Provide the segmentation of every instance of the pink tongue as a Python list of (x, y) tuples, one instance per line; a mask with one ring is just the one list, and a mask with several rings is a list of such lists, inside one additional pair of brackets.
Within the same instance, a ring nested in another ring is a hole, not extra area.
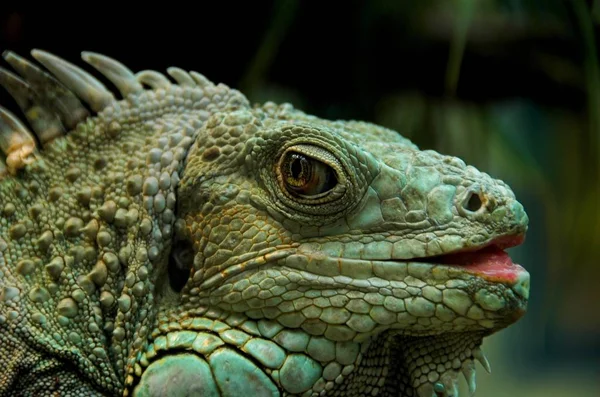
[(444, 258), (444, 262), (450, 265), (462, 266), (467, 271), (478, 275), (490, 281), (503, 282), (512, 282), (516, 281), (519, 272), (523, 270), (521, 266), (513, 263), (508, 254), (502, 250), (496, 247), (491, 247), (478, 251), (461, 253), (450, 255)]

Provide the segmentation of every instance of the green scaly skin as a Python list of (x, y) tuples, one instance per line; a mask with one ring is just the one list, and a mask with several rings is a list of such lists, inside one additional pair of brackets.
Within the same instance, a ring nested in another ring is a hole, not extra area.
[[(529, 286), (529, 273), (517, 266), (504, 276), (448, 263), (441, 255), (493, 246), (502, 249), (521, 243), (529, 219), (508, 186), (455, 158), (420, 149), (396, 132), (366, 122), (325, 120), (305, 114), (288, 104), (251, 106), (242, 93), (180, 69), (169, 70), (176, 83), (155, 74), (131, 74), (125, 69), (90, 61), (125, 93), (121, 100), (71, 71), (61, 74), (51, 67), (62, 64), (46, 56), (47, 67), (97, 112), (78, 121), (78, 126), (64, 135), (56, 134), (39, 149), (9, 155), (0, 188), (0, 394), (31, 396), (155, 395), (250, 396), (456, 396), (458, 374), (462, 372), (474, 392), (474, 359), (488, 365), (479, 347), (483, 338), (514, 323), (525, 313)], [(303, 156), (314, 168), (335, 176), (316, 193), (297, 194), (285, 159), (295, 153)], [(3, 136), (14, 137), (18, 133), (4, 129)]]

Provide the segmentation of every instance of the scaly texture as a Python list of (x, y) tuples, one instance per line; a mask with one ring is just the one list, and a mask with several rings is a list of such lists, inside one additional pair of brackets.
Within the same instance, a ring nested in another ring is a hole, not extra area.
[(121, 93), (121, 100), (88, 72), (44, 51), (34, 50), (32, 54), (51, 74), (10, 52), (3, 55), (21, 77), (0, 68), (0, 82), (15, 97), (33, 132), (15, 116), (0, 107), (0, 148), (7, 158), (0, 166), (0, 361), (0, 395), (127, 396), (192, 395), (213, 396), (266, 395), (339, 396), (456, 396), (458, 373), (463, 373), (473, 394), (475, 387), (475, 359), (490, 368), (480, 348), (483, 338), (516, 322), (526, 311), (530, 276), (501, 250), (522, 243), (529, 219), (507, 185), (455, 158), (420, 149), (394, 131), (364, 122), (323, 120), (284, 104), (250, 105), (241, 92), (211, 82), (198, 73), (169, 67), (170, 79), (155, 71), (134, 72), (109, 57), (85, 51), (82, 58), (110, 80)]

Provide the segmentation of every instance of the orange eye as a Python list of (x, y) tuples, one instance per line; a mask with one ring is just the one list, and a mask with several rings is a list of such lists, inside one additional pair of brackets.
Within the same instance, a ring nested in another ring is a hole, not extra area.
[(338, 183), (334, 170), (325, 163), (299, 153), (287, 153), (281, 164), (281, 172), (286, 186), (291, 192), (306, 196), (313, 196), (322, 194), (332, 189)]

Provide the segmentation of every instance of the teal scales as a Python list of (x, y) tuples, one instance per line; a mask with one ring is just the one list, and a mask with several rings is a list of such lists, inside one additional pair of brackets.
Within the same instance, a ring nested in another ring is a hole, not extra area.
[(115, 60), (97, 53), (83, 52), (81, 58), (116, 87), (114, 93), (89, 72), (48, 52), (33, 50), (32, 55), (42, 66), (8, 51), (3, 57), (15, 72), (0, 68), (0, 82), (15, 99), (26, 121), (0, 107), (0, 283), (0, 395), (131, 396), (193, 395), (204, 396), (456, 396), (459, 376), (465, 376), (471, 393), (475, 392), (475, 361), (490, 370), (481, 348), (482, 339), (518, 321), (526, 313), (530, 275), (503, 251), (523, 242), (529, 218), (508, 185), (455, 158), (419, 148), (396, 132), (367, 122), (320, 119), (285, 104), (251, 104), (242, 93), (223, 84), (214, 84), (199, 73), (172, 67), (164, 74), (151, 70), (134, 72)]

